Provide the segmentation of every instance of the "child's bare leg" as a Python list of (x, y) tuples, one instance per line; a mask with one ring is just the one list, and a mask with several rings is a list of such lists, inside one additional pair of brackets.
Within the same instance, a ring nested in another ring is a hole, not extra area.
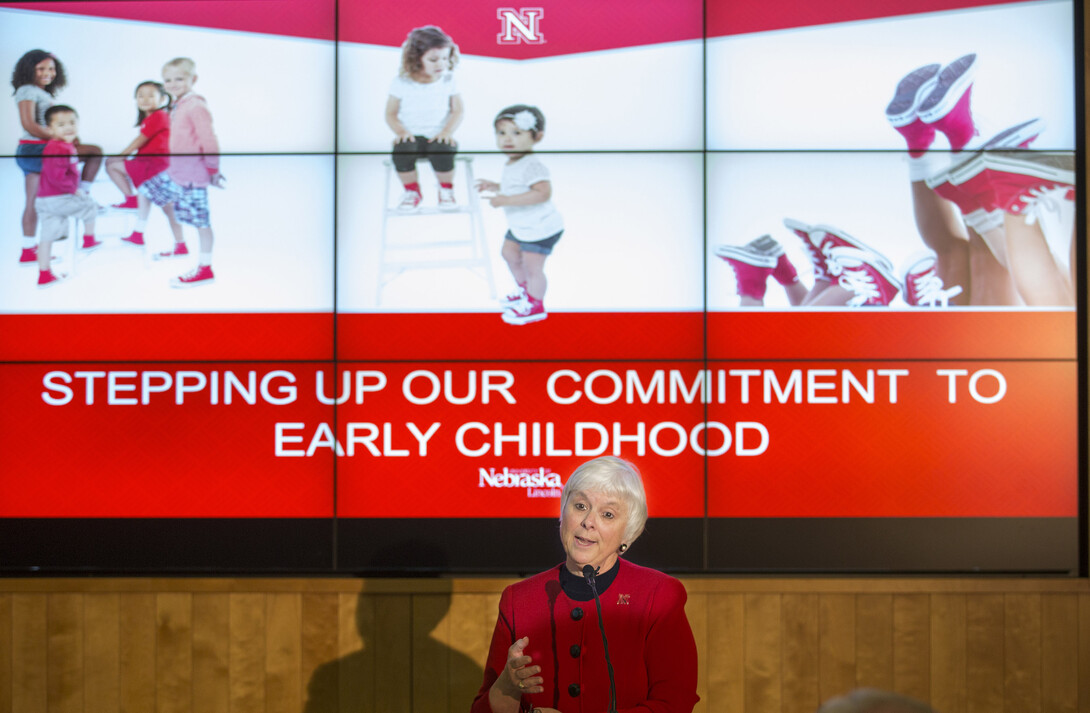
[(1007, 237), (1007, 249), (1010, 261), (1011, 273), (1018, 292), (1028, 306), (1074, 306), (1074, 300), (1065, 276), (1056, 263), (1038, 223), (1027, 224), (1024, 217), (1007, 213), (1003, 219)]
[(94, 180), (102, 163), (103, 157), (102, 149), (98, 145), (80, 143), (75, 146), (80, 159), (85, 164), (81, 174), (81, 181), (90, 182)]
[(527, 278), (526, 271), (523, 265), (523, 258), (524, 254), (518, 243), (512, 240), (505, 239), (501, 250), (501, 254), (517, 284), (524, 287), (527, 283)]
[(826, 279), (815, 280), (813, 287), (807, 293), (799, 304), (799, 306), (808, 306), (815, 303), (820, 295), (833, 286), (832, 282)]
[(198, 228), (198, 232), (200, 243), (200, 250), (202, 257), (206, 256), (210, 257), (212, 252), (214, 239), (213, 232), (211, 227), (203, 227)]
[(936, 254), (935, 270), (946, 287), (960, 286), (964, 289), (961, 294), (950, 301), (954, 304), (967, 304), (969, 300), (971, 273), (969, 249), (966, 232), (960, 212), (954, 204), (942, 198), (928, 187), (924, 181), (912, 181), (911, 186), (914, 214), (918, 230), (925, 245)]
[(39, 243), (37, 257), (39, 270), (43, 272), (50, 270), (52, 257), (51, 251), (52, 245), (54, 241), (52, 235), (48, 236), (43, 233), (42, 237)]
[(547, 287), (547, 279), (543, 268), (548, 255), (527, 251), (522, 251), (522, 265), (526, 278), (526, 290), (529, 295), (539, 301), (543, 300)]
[[(969, 304), (979, 306), (1012, 306), (1022, 304), (1009, 272), (991, 248), (997, 237), (1006, 242), (1002, 229), (988, 231), (992, 243), (971, 229), (969, 233), (969, 247), (971, 271), (971, 291)], [(1005, 243), (1000, 252), (1005, 256)]]
[(789, 302), (792, 306), (797, 306), (801, 305), (808, 295), (810, 291), (800, 282), (796, 282), (789, 285), (783, 286)]
[(855, 296), (855, 293), (842, 287), (839, 285), (830, 283), (829, 286), (820, 291), (813, 299), (807, 301), (805, 306), (842, 306), (847, 304), (849, 300)]
[(411, 171), (405, 172), (398, 171), (397, 174), (400, 181), (404, 185), (414, 184), (418, 182), (418, 173), (415, 169)]
[(453, 170), (449, 171), (436, 171), (435, 174), (437, 179), (440, 184), (453, 184), (455, 171)]
[[(173, 204), (168, 203), (162, 206), (163, 211), (167, 218), (176, 244), (184, 244), (184, 237), (181, 223), (176, 218)], [(142, 194), (140, 197), (140, 210), (144, 211), (142, 216), (145, 220), (150, 209), (150, 203)]]
[(117, 155), (106, 159), (106, 173), (110, 179), (126, 197), (134, 195), (134, 191), (125, 168), (125, 158)]
[(22, 226), (24, 238), (33, 238), (37, 232), (38, 216), (34, 203), (36, 198), (41, 177), (39, 173), (27, 173), (25, 176), (25, 187), (26, 201), (22, 219)]

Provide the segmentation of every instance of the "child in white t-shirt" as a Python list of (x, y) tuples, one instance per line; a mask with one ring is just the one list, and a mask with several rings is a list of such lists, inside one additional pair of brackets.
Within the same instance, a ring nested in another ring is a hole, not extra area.
[(547, 314), (542, 302), (548, 285), (544, 270), (545, 261), (562, 235), (564, 228), (562, 217), (551, 201), (551, 185), (549, 171), (533, 154), (533, 147), (544, 137), (545, 117), (539, 108), (526, 105), (515, 105), (502, 110), (494, 120), (497, 147), (508, 157), (499, 183), (482, 179), (477, 182), (476, 190), (494, 195), (485, 196), (493, 207), (503, 207), (508, 221), (508, 229), (501, 253), (517, 284), (517, 289), (502, 300), (505, 308), (503, 318), (506, 323), (520, 325), (545, 319)]
[(452, 74), (459, 58), (458, 49), (451, 38), (436, 26), (426, 26), (412, 30), (402, 48), (402, 60), (399, 75), (392, 81), (385, 113), (386, 122), (396, 135), (392, 157), (396, 170), (405, 190), (398, 207), (400, 211), (411, 212), (418, 208), (422, 199), (416, 168), (417, 159), (427, 158), (435, 171), (439, 184), (438, 207), (443, 210), (457, 209), (453, 190), (454, 162), (457, 146), (452, 134), (461, 122), (464, 114), (464, 107)]

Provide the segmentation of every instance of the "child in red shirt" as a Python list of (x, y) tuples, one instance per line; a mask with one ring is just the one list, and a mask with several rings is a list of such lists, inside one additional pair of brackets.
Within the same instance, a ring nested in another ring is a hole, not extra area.
[[(144, 245), (144, 233), (151, 205), (148, 199), (135, 190), (148, 180), (168, 169), (169, 165), (170, 115), (171, 99), (162, 84), (149, 80), (140, 83), (135, 90), (138, 118), (136, 124), (140, 129), (138, 136), (116, 156), (106, 160), (106, 169), (111, 179), (125, 195), (125, 200), (112, 207), (123, 210), (139, 210), (133, 234), (122, 238), (123, 242), (140, 247)], [(174, 215), (173, 204), (167, 203), (162, 208), (169, 221), (177, 245), (185, 252), (185, 245), (181, 226)], [(126, 159), (135, 151), (137, 156)]]
[(94, 237), (95, 219), (98, 206), (80, 186), (79, 156), (74, 143), (78, 136), (78, 115), (74, 109), (65, 105), (54, 105), (45, 112), (45, 120), (54, 138), (47, 143), (43, 151), (41, 177), (34, 206), (41, 219), (42, 228), (37, 258), (40, 272), (38, 282), (38, 288), (49, 287), (63, 280), (65, 275), (51, 272), (51, 243), (65, 234), (69, 217), (75, 217), (83, 221), (85, 226), (82, 249), (88, 251), (96, 249), (103, 244)]

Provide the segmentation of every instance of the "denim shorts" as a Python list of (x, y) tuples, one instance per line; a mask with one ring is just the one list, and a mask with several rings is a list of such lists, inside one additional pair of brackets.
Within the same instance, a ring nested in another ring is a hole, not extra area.
[(25, 174), (36, 173), (41, 173), (42, 169), (42, 157), (46, 143), (21, 143), (18, 144), (16, 151), (16, 162), (19, 167)]
[(509, 240), (517, 243), (522, 251), (546, 255), (550, 255), (555, 245), (559, 240), (563, 234), (562, 230), (553, 235), (543, 239), (535, 241), (522, 241), (516, 238), (510, 230), (505, 235), (505, 240)]

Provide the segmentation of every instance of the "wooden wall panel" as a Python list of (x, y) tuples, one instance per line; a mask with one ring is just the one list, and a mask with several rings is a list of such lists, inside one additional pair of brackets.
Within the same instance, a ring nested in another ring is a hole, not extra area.
[(1072, 624), (1078, 620), (1078, 605), (1077, 594), (1044, 594), (1042, 598), (1041, 616), (1042, 638), (1042, 713), (1075, 713), (1078, 705), (1078, 627)]
[(119, 633), (121, 656), (119, 684), (121, 713), (147, 713), (156, 709), (155, 657), (156, 653), (156, 594), (139, 592), (120, 594)]
[(746, 711), (780, 711), (782, 706), (782, 687), (781, 626), (782, 616), (780, 595), (770, 593), (746, 594), (744, 600), (744, 611), (745, 621), (743, 642), (744, 652), (744, 702)]
[(83, 596), (84, 618), (84, 682), (84, 701), (93, 704), (94, 711), (104, 713), (117, 713), (120, 709), (120, 668), (121, 660), (119, 595), (115, 593), (90, 593)]
[(218, 593), (195, 593), (192, 600), (192, 675), (193, 685), (192, 702), (194, 711), (201, 713), (230, 713), (230, 595)]
[(782, 595), (781, 603), (782, 623), (782, 668), (783, 672), (782, 703), (784, 709), (804, 711), (815, 709), (821, 700), (820, 686), (824, 652), (822, 646), (821, 626), (824, 622), (821, 615), (823, 609), (819, 605), (820, 595), (805, 593), (790, 593)]
[(894, 690), (893, 662), (893, 596), (889, 594), (857, 594), (856, 599), (856, 686)]
[(943, 713), (966, 713), (967, 689), (967, 623), (966, 596), (962, 594), (936, 594), (931, 596), (930, 605), (931, 620), (930, 625), (930, 703)]
[(819, 597), (820, 619), (820, 701), (851, 690), (855, 687), (856, 676), (855, 623), (855, 596), (851, 594), (824, 594)]
[(1002, 594), (969, 594), (966, 603), (966, 713), (1004, 713), (1005, 673), (1004, 637), (1005, 615), (1004, 598)]
[(925, 594), (896, 594), (893, 599), (894, 681), (894, 691), (925, 701), (930, 700), (930, 625), (929, 596)]
[(742, 713), (746, 712), (745, 679), (745, 651), (744, 647), (746, 612), (743, 594), (710, 594), (708, 598), (708, 639), (707, 668), (708, 710), (726, 713)]
[[(379, 711), (466, 711), (479, 684), (504, 580), (80, 580), (0, 580), (0, 712), (172, 712), (230, 713), (296, 711), (307, 713), (375, 713)], [(861, 685), (890, 688), (931, 702), (941, 713), (1090, 713), (1090, 583), (1084, 580), (801, 580), (687, 579), (690, 595), (687, 609), (699, 652), (699, 713), (811, 713), (823, 699)]]
[(1041, 596), (1037, 594), (1006, 594), (1004, 605), (1005, 617), (1004, 628), (1005, 640), (1004, 644), (1005, 666), (1004, 696), (1007, 710), (1013, 713), (1039, 713), (1041, 706)]
[(0, 713), (12, 713), (13, 665), (12, 636), (12, 595), (8, 593), (0, 593)]
[(189, 713), (192, 709), (192, 595), (188, 593), (165, 592), (159, 594), (156, 601), (157, 617), (155, 672), (156, 682), (156, 713)]
[(229, 610), (230, 631), (229, 638), (229, 691), (230, 713), (265, 713), (266, 607), (266, 593), (238, 593), (230, 595)]
[(12, 709), (18, 713), (47, 713), (47, 616), (46, 597), (32, 594), (16, 594), (12, 598)]

